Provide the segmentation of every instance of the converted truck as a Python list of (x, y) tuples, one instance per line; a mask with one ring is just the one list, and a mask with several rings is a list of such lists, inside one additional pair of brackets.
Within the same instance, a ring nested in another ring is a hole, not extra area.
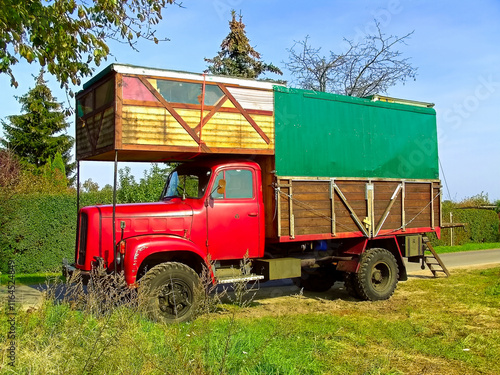
[[(292, 278), (303, 290), (326, 291), (337, 281), (343, 282), (351, 295), (363, 300), (384, 300), (392, 295), (398, 282), (407, 278), (403, 256), (418, 262), (424, 258), (423, 234), (430, 232), (440, 235), (441, 211), (441, 186), (438, 173), (436, 117), (432, 104), (377, 96), (357, 98), (290, 88), (268, 82), (112, 64), (86, 84), (76, 97), (76, 151), (79, 178), (80, 162), (90, 160), (115, 162), (115, 192), (117, 163), (126, 161), (169, 162), (181, 163), (170, 173), (158, 202), (133, 204), (99, 205), (79, 208), (74, 265), (64, 265), (66, 274), (78, 269), (84, 276), (100, 263), (107, 272), (123, 272), (128, 286), (145, 288), (152, 315), (169, 322), (180, 322), (192, 318), (197, 302), (196, 290), (204, 266), (209, 268), (214, 283)], [(242, 259), (248, 259), (252, 268), (239, 268)]]

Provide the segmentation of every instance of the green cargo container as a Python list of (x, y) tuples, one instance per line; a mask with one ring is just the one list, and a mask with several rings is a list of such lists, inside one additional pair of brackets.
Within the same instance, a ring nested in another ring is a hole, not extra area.
[(383, 178), (412, 179), (435, 179), (439, 178), (436, 119), (435, 109), (419, 106), (385, 102), (275, 86), (274, 91), (275, 119), (275, 154), (277, 174), (281, 176)]

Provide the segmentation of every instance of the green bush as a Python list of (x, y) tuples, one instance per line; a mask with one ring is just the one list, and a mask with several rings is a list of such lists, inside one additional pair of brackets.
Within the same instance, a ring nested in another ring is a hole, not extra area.
[[(22, 273), (32, 273), (44, 271), (54, 271), (59, 268), (63, 257), (71, 258), (74, 253), (76, 214), (76, 198), (68, 194), (62, 195), (38, 195), (30, 194), (14, 196), (8, 204), (16, 208), (10, 214), (9, 220), (5, 222), (1, 230), (0, 250), (2, 259), (13, 259), (16, 264), (16, 271)], [(6, 265), (2, 262), (2, 273)]]
[(443, 202), (442, 212), (443, 223), (450, 223), (450, 213), (452, 213), (454, 223), (464, 223), (466, 227), (453, 228), (453, 230), (447, 229), (442, 230), (441, 240), (437, 240), (436, 236), (432, 235), (430, 239), (435, 246), (443, 246), (450, 245), (451, 241), (451, 235), (453, 232), (453, 245), (461, 245), (469, 243), (481, 243), (485, 242), (490, 243), (496, 242), (500, 240), (499, 229), (500, 223), (498, 214), (493, 210), (474, 208), (461, 208), (451, 202)]
[[(7, 272), (7, 259), (14, 259), (16, 266), (16, 272), (21, 273), (54, 272), (60, 270), (63, 257), (71, 261), (74, 257), (77, 215), (77, 204), (76, 193), (52, 194), (31, 194), (15, 195), (0, 207), (0, 214), (2, 218), (2, 224), (0, 230), (0, 272)], [(103, 191), (81, 194), (80, 203), (81, 207), (89, 205), (111, 203), (112, 199), (112, 192)]]

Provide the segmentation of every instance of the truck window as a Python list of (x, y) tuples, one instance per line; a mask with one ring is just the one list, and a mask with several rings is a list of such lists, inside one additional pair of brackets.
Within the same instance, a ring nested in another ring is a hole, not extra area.
[(211, 173), (209, 169), (205, 168), (182, 168), (173, 171), (169, 176), (161, 199), (172, 197), (181, 197), (184, 195), (188, 198), (202, 198), (205, 192)]
[(219, 194), (215, 192), (211, 195), (215, 199), (251, 199), (254, 197), (253, 190), (253, 175), (250, 170), (242, 169), (234, 169), (220, 172), (216, 177), (214, 186), (217, 186), (220, 179), (226, 179), (226, 190), (225, 195)]
[[(202, 95), (202, 84), (198, 83), (181, 82), (164, 80), (157, 80), (157, 86), (160, 93), (168, 102), (194, 104), (200, 104)], [(221, 89), (215, 85), (205, 85), (205, 98), (204, 105), (212, 106), (216, 104), (219, 100), (224, 95)]]

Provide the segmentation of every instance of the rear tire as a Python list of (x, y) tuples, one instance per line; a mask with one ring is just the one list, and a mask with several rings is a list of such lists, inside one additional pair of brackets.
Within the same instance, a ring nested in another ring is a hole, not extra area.
[(399, 270), (396, 259), (392, 253), (384, 249), (376, 248), (367, 250), (362, 254), (358, 273), (354, 275), (354, 289), (361, 299), (373, 301), (381, 300), (385, 300), (391, 297), (395, 290), (397, 285), (399, 274)]
[(358, 299), (362, 298), (360, 296), (359, 290), (358, 292), (357, 288), (356, 274), (354, 273), (346, 272), (344, 276), (344, 286), (349, 295), (354, 298)]
[(302, 269), (302, 274), (300, 278), (296, 278), (292, 279), (294, 283), (297, 287), (302, 288), (306, 291), (319, 292), (325, 292), (329, 290), (334, 284), (337, 280), (336, 275), (336, 271), (333, 269), (325, 267), (317, 269), (311, 271), (309, 270)]
[(198, 289), (200, 288), (200, 279), (193, 269), (181, 263), (172, 262), (158, 264), (147, 272), (140, 282), (142, 304), (145, 309), (148, 316), (153, 320), (168, 323), (180, 323), (193, 319), (197, 311), (200, 294)]

